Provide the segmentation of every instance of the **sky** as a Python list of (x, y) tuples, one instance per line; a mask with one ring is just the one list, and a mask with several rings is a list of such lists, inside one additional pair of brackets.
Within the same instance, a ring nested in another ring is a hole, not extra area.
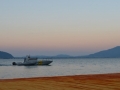
[(10, 53), (14, 56), (36, 55), (49, 55), (49, 56), (61, 54), (66, 54), (74, 56), (77, 56), (86, 55), (117, 46), (120, 46), (120, 0), (0, 0), (0, 51), (4, 51)]

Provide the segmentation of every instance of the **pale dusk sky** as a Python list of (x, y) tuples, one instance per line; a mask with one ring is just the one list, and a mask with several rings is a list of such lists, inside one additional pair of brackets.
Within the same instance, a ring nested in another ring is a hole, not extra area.
[(75, 56), (80, 55), (86, 55), (88, 54), (97, 52), (102, 50), (111, 48), (116, 46), (120, 46), (120, 0), (0, 0), (0, 51), (10, 52), (13, 56), (24, 56), (28, 54), (33, 55), (49, 55), (66, 54)]

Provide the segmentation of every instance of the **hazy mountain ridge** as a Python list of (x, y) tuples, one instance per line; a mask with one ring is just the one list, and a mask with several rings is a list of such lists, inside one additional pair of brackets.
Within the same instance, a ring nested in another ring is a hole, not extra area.
[(9, 59), (14, 58), (11, 54), (6, 52), (0, 51), (0, 59)]
[[(48, 58), (52, 59), (51, 58), (53, 59), (58, 58), (58, 59), (65, 58), (120, 58), (120, 46), (116, 46), (116, 47), (109, 49), (100, 51), (93, 54), (82, 56), (72, 56), (64, 54), (60, 54), (55, 56), (48, 56), (44, 55), (30, 56), (32, 57), (43, 58), (41, 59)], [(0, 58), (5, 59), (14, 58), (12, 55), (6, 52), (0, 51)], [(19, 57), (20, 58), (25, 58), (23, 57)], [(19, 58), (17, 57), (15, 57), (15, 58)]]
[(105, 50), (92, 54), (86, 56), (84, 57), (93, 58), (120, 58), (120, 46), (118, 46), (107, 50)]
[(58, 58), (70, 58), (74, 57), (66, 54), (58, 54), (60, 55), (51, 56), (47, 56), (43, 55), (39, 56), (31, 56), (33, 57), (44, 58), (42, 59), (46, 58), (51, 59), (55, 58), (53, 59)]
[(72, 56), (64, 54), (60, 54), (55, 56), (38, 56), (38, 58), (120, 58), (120, 46), (116, 46), (116, 47), (109, 49), (100, 51), (93, 54), (91, 54), (83, 56)]
[(116, 47), (109, 49), (100, 51), (93, 54), (91, 54), (83, 56), (73, 56), (62, 54), (54, 56), (51, 56), (51, 58), (120, 58), (120, 46), (116, 46)]

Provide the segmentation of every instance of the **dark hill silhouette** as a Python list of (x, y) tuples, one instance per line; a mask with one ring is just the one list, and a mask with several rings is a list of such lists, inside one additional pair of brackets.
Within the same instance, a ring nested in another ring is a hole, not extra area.
[(14, 58), (12, 55), (6, 52), (0, 51), (0, 59), (7, 59)]
[(120, 46), (118, 46), (107, 50), (105, 50), (92, 54), (91, 54), (87, 56), (84, 57), (93, 58), (120, 58)]

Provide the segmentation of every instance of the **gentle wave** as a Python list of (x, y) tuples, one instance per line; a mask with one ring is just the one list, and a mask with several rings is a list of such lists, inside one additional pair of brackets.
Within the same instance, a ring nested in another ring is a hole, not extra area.
[(12, 66), (12, 64), (0, 64), (0, 66)]

